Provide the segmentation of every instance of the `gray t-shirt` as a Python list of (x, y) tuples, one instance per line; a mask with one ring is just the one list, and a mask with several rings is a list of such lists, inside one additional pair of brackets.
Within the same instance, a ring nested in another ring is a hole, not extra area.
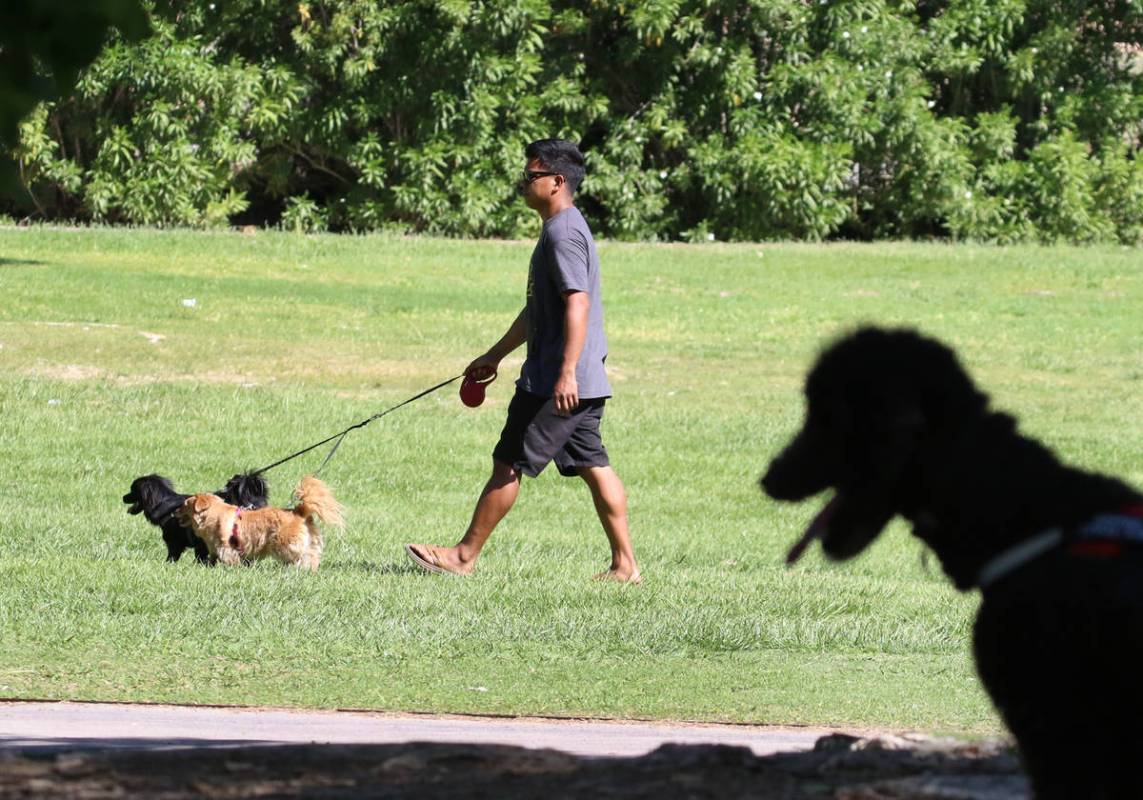
[(608, 350), (604, 328), (600, 284), (600, 265), (594, 241), (587, 223), (578, 209), (573, 205), (545, 221), (530, 263), (525, 316), (528, 324), (527, 355), (516, 386), (538, 396), (551, 397), (563, 363), (565, 292), (580, 291), (587, 293), (590, 300), (586, 339), (576, 367), (576, 376), (579, 396), (584, 399), (611, 397), (611, 388), (603, 366)]

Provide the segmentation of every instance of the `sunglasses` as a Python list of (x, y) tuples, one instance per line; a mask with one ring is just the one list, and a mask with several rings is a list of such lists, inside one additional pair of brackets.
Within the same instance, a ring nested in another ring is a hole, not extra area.
[(524, 184), (530, 184), (542, 177), (546, 177), (559, 175), (561, 173), (546, 171), (533, 171), (526, 169), (521, 173), (521, 182)]

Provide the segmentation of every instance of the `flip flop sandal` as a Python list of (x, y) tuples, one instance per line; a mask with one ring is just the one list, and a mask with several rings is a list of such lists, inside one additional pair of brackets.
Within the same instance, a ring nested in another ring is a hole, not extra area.
[[(461, 576), (461, 573), (453, 571), (441, 566), (439, 559), (433, 553), (434, 547), (430, 545), (406, 544), (404, 547), (406, 554), (411, 561), (419, 567), (427, 572), (437, 574)], [(421, 557), (413, 548), (415, 547), (422, 549), (425, 553), (427, 557)]]

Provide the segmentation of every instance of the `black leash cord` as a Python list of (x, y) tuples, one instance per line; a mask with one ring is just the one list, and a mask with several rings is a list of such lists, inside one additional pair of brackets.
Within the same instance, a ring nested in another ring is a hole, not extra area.
[(451, 378), (423, 391), (412, 397), (390, 408), (376, 414), (331, 436), (260, 469), (256, 470), (253, 474), (258, 475), (266, 472), (334, 440), (338, 440), (318, 471), (323, 468), (336, 451), (344, 438), (349, 432), (362, 427), (410, 403), (442, 388), (461, 378), (463, 374)]

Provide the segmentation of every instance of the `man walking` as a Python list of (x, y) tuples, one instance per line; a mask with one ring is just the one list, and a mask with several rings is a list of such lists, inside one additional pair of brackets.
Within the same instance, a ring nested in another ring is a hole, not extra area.
[(478, 500), (469, 527), (455, 547), (408, 543), (405, 549), (412, 562), (433, 573), (470, 574), (486, 540), (517, 499), (522, 475), (536, 477), (553, 459), (561, 475), (581, 477), (588, 486), (611, 549), (611, 566), (596, 579), (635, 583), (642, 581), (629, 538), (626, 495), (622, 482), (611, 467), (600, 434), (600, 423), (611, 388), (604, 369), (607, 349), (600, 290), (600, 268), (594, 240), (587, 223), (574, 204), (574, 194), (584, 175), (584, 158), (574, 143), (550, 139), (530, 143), (525, 150), (526, 166), (518, 187), (527, 205), (538, 213), (544, 224), (530, 264), (525, 307), (499, 341), (464, 370), (468, 378), (483, 381), (492, 377), (504, 357), (526, 341), (527, 353), (501, 436), (494, 450), (492, 473)]

